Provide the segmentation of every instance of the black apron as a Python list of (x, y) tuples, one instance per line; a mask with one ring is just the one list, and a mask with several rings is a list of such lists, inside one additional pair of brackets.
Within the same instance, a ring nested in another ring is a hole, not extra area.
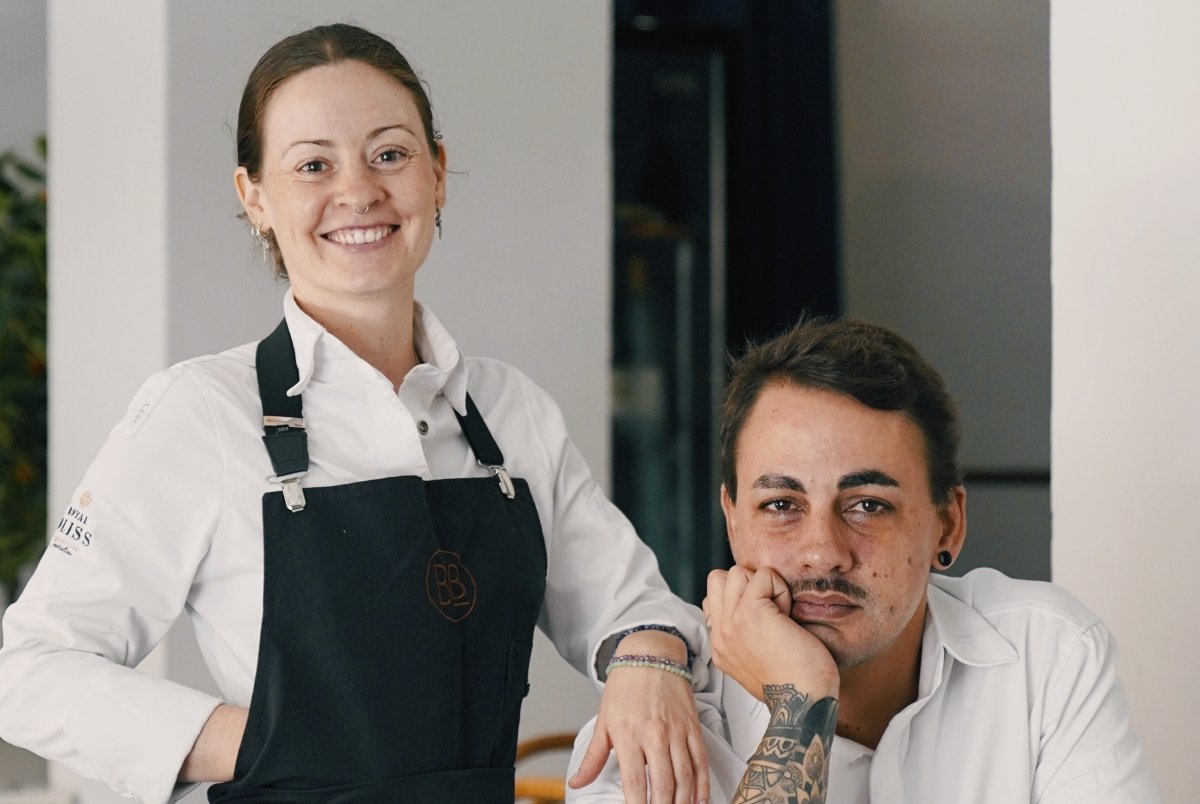
[(257, 368), (265, 415), (264, 440), (283, 491), (264, 494), (264, 595), (259, 657), (246, 730), (237, 758), (234, 781), (210, 787), (208, 800), (340, 804), (376, 802), (512, 802), (518, 720), (526, 692), (532, 637), (545, 592), (546, 552), (537, 512), (526, 481), (507, 477), (500, 451), (470, 398), (460, 424), (478, 461), (493, 470), (493, 476), (429, 481), (414, 476), (392, 477), (331, 487), (301, 488), (298, 481), (309, 464), (299, 398), (284, 393), (298, 381), (293, 345), (285, 321), (258, 346)]

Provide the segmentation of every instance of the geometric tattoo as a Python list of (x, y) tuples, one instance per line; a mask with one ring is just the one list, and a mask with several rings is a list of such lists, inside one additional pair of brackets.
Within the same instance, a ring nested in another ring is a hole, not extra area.
[(763, 686), (765, 702), (771, 713), (771, 719), (756, 752), (749, 760), (746, 770), (732, 804), (823, 804), (826, 800), (829, 753), (837, 723), (838, 701), (828, 696), (810, 704), (808, 696), (795, 690), (794, 684)]

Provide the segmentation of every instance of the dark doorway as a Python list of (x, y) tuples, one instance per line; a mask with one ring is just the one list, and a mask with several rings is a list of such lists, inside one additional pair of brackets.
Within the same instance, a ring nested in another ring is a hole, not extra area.
[(830, 3), (756, 0), (717, 2), (618, 2), (614, 5), (613, 142), (614, 163), (613, 432), (613, 497), (657, 554), (664, 575), (677, 593), (693, 602), (702, 599), (708, 570), (730, 563), (720, 511), (717, 418), (727, 350), (738, 351), (747, 340), (774, 334), (806, 312), (840, 313)]

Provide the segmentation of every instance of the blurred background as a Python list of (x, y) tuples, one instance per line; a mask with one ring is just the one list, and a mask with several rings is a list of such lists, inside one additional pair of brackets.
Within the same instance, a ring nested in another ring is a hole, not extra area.
[[(672, 588), (698, 603), (707, 571), (729, 561), (719, 509), (715, 419), (728, 351), (778, 331), (804, 313), (856, 315), (898, 329), (938, 366), (962, 407), (971, 528), (957, 573), (980, 565), (1064, 584), (1104, 617), (1125, 649), (1122, 667), (1139, 730), (1168, 801), (1192, 801), (1200, 782), (1181, 735), (1200, 715), (1188, 670), (1200, 657), (1200, 596), (1184, 574), (1200, 557), (1195, 524), (1176, 514), (1185, 463), (1200, 442), (1187, 402), (1200, 345), (1189, 303), (1197, 278), (1197, 58), (1180, 34), (1200, 23), (1200, 11), (1182, 4), (1090, 5), (1088, 14), (1063, 0), (957, 3), (946, 0), (695, 0), (691, 2), (347, 0), (334, 11), (319, 1), (0, 0), (0, 152), (12, 151), (13, 191), (37, 208), (40, 167), (36, 137), (49, 134), (48, 327), (42, 340), (49, 446), (35, 468), (49, 496), (25, 475), (7, 498), (58, 510), (142, 379), (165, 364), (259, 338), (278, 320), (281, 291), (258, 260), (232, 191), (233, 128), (241, 85), (260, 52), (286, 34), (329, 20), (353, 21), (391, 37), (427, 80), (452, 171), (445, 229), (418, 281), (418, 291), (468, 351), (517, 364), (556, 397), (591, 468), (653, 548)], [(539, 641), (522, 735), (573, 730), (595, 711), (591, 688)], [(115, 802), (107, 791), (0, 743), (0, 788), (50, 786), (38, 801)], [(185, 623), (142, 666), (211, 689)], [(0, 407), (24, 431), (39, 426), (27, 403)], [(16, 321), (16, 278), (5, 266), (5, 318)], [(21, 393), (36, 393), (37, 361), (21, 360)], [(3, 593), (14, 595), (23, 576), (15, 570)]]

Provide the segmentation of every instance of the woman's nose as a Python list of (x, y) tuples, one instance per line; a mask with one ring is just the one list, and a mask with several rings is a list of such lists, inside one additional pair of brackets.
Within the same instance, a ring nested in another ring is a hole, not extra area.
[(365, 214), (370, 208), (384, 197), (383, 185), (369, 165), (356, 163), (345, 166), (341, 171), (339, 191), (341, 204), (351, 208), (359, 214)]

